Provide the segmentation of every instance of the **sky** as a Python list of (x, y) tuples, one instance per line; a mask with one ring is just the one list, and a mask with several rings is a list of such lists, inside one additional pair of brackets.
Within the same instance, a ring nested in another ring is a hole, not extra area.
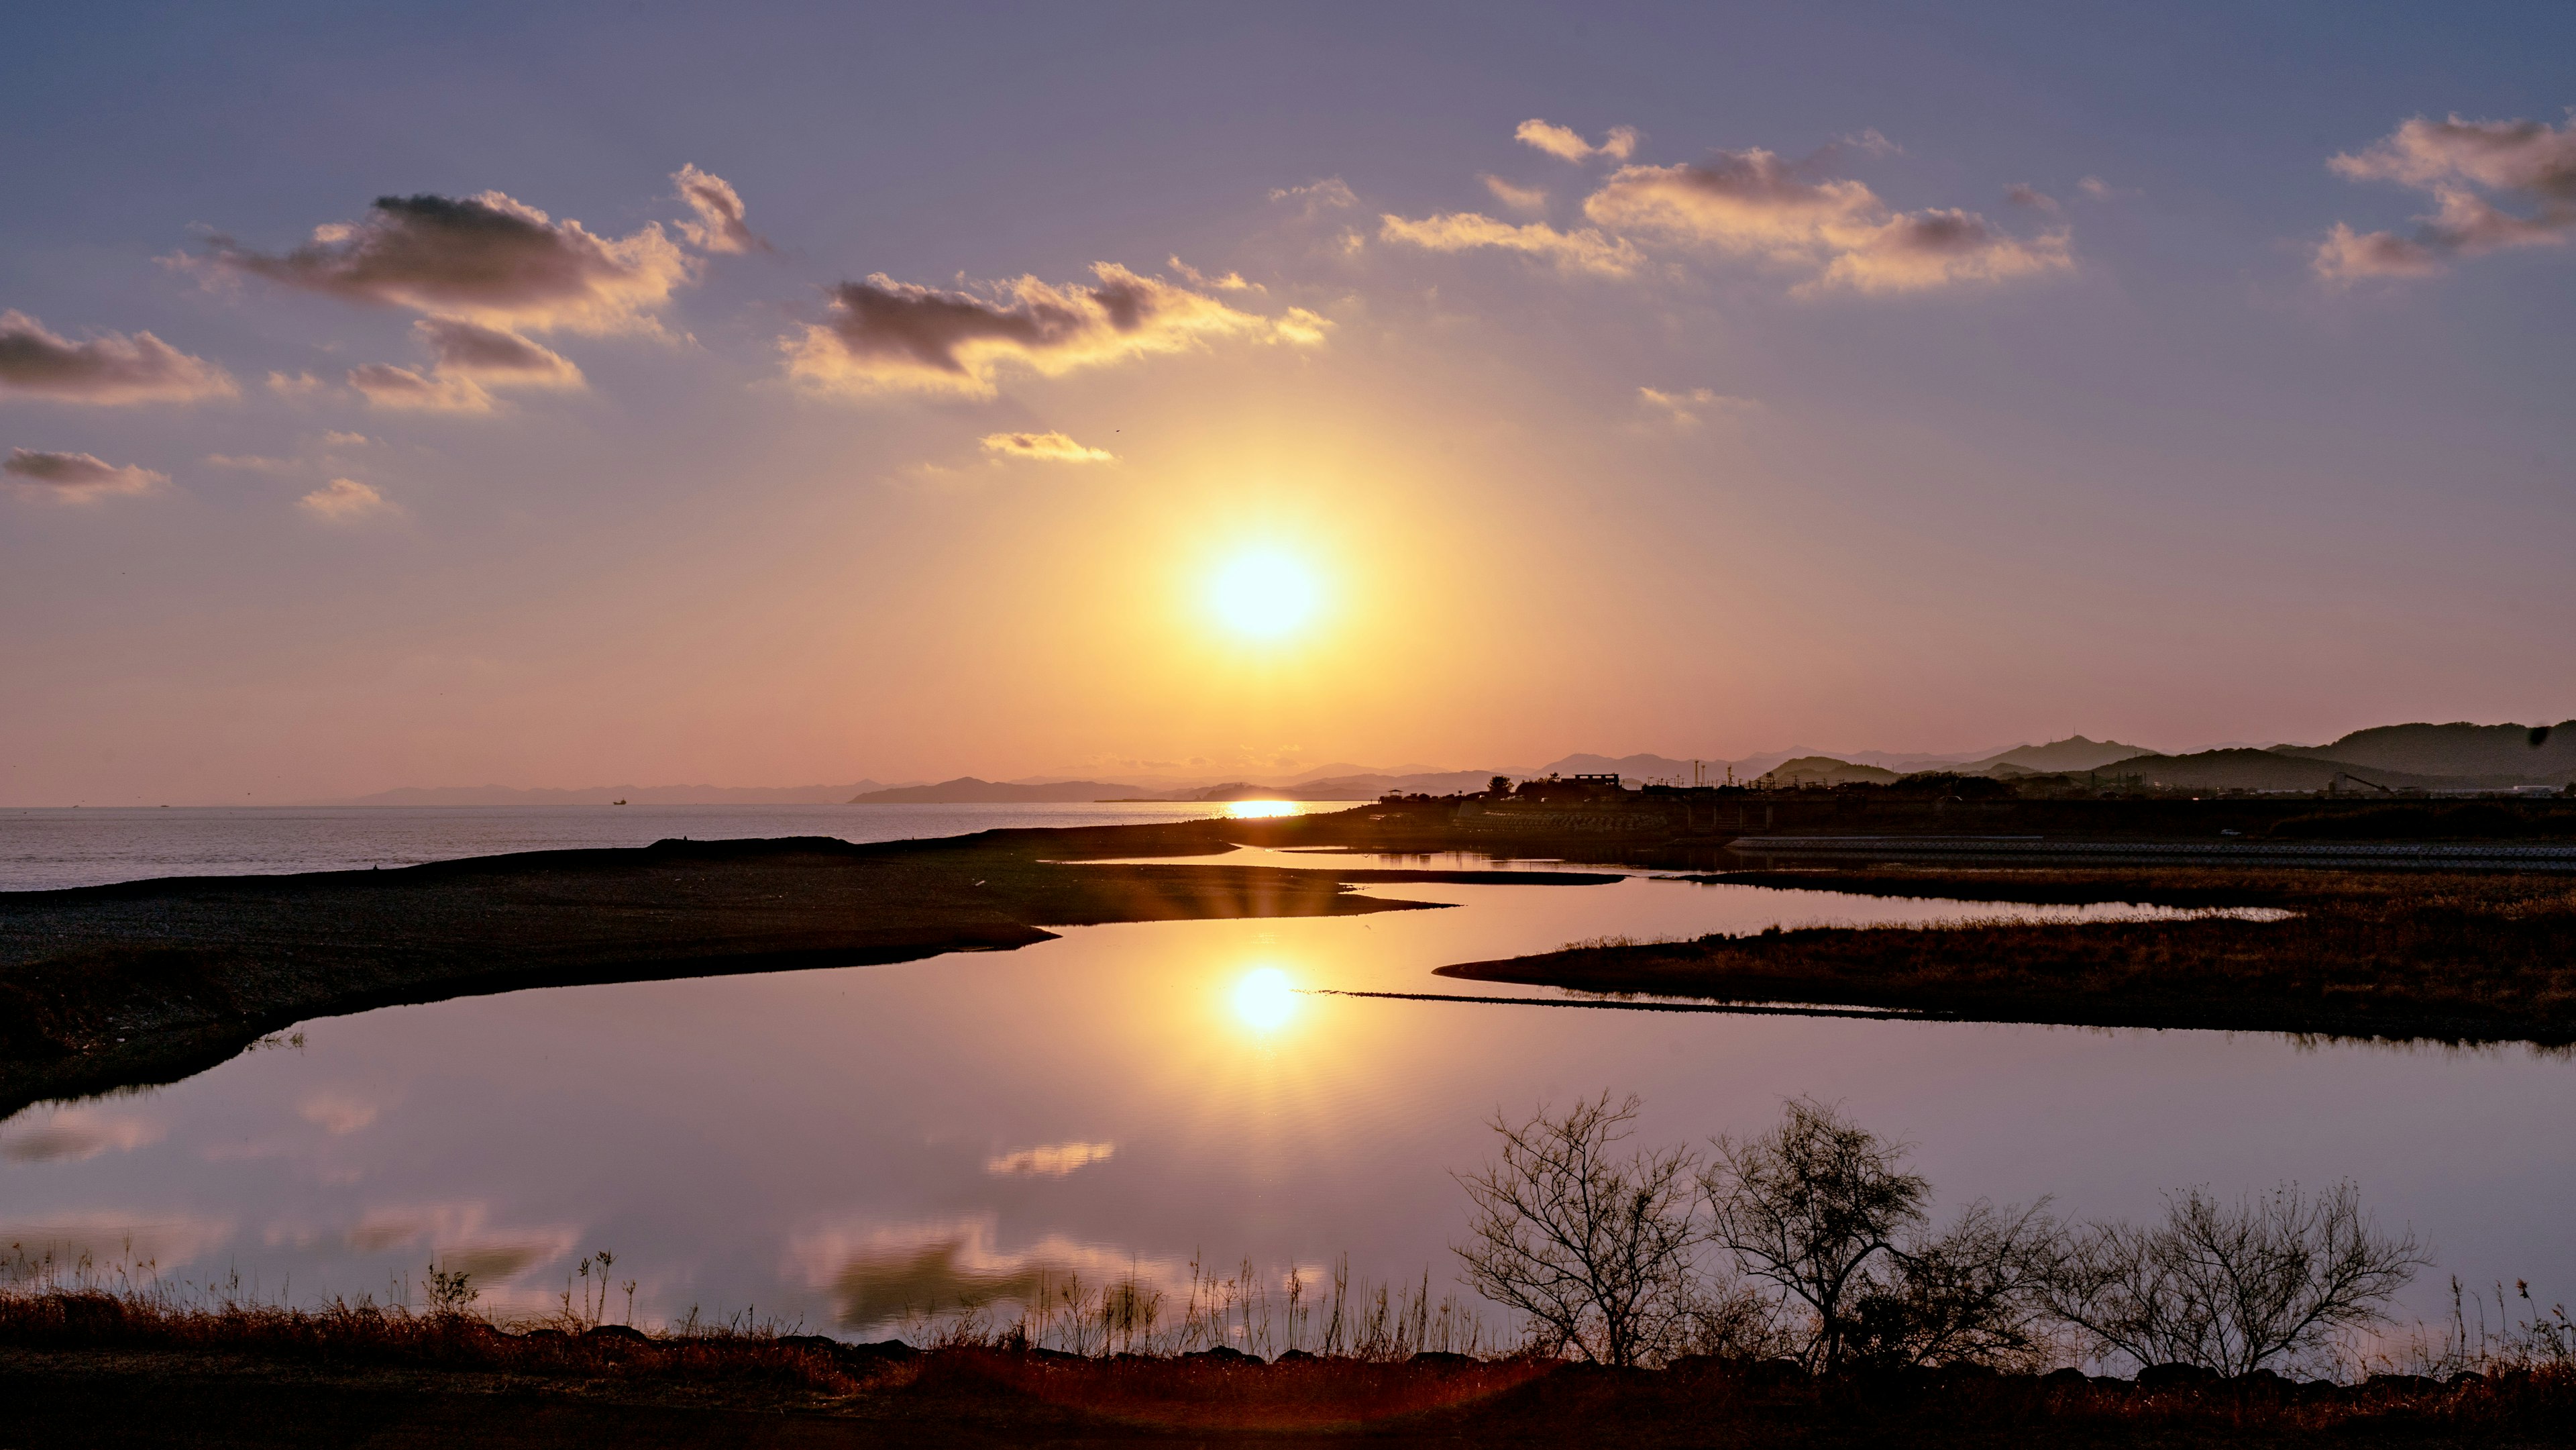
[(2548, 722), (2576, 715), (2575, 511), (2576, 11), (2562, 5), (552, 6), (56, 6), (13, 19), (0, 81), (0, 805), (272, 803), (419, 785), (767, 784), (1046, 775), (1260, 778), (1331, 762), (1485, 768), (1586, 751), (1726, 759), (1783, 747), (1973, 752), (2080, 732), (2166, 749), (2333, 736), (2404, 719)]

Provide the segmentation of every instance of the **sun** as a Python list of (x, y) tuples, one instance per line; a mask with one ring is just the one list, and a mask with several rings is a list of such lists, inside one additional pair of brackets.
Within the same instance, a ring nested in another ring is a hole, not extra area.
[(1231, 1001), (1237, 1017), (1257, 1033), (1266, 1035), (1284, 1026), (1295, 1015), (1297, 1000), (1292, 982), (1285, 972), (1275, 967), (1259, 967), (1247, 973), (1236, 982)]
[(1258, 549), (1237, 554), (1220, 565), (1210, 578), (1207, 600), (1218, 621), (1234, 633), (1262, 639), (1278, 639), (1295, 631), (1314, 617), (1321, 603), (1319, 582), (1313, 570), (1296, 557), (1278, 550)]

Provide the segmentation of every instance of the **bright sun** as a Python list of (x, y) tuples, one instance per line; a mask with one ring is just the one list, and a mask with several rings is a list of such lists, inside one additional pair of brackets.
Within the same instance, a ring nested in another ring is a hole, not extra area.
[(1267, 1034), (1285, 1025), (1295, 1012), (1297, 1001), (1291, 980), (1284, 971), (1274, 967), (1259, 967), (1238, 979), (1233, 992), (1233, 1007), (1239, 1019), (1257, 1032)]
[(1253, 550), (1237, 555), (1223, 564), (1212, 577), (1207, 598), (1219, 621), (1237, 633), (1264, 639), (1283, 637), (1307, 622), (1316, 612), (1320, 602), (1319, 584), (1312, 570), (1296, 558), (1275, 550)]

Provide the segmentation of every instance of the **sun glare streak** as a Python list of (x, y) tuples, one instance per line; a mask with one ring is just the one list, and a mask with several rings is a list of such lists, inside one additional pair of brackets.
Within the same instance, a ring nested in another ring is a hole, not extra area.
[(1226, 814), (1231, 819), (1251, 819), (1288, 816), (1298, 814), (1298, 805), (1293, 801), (1261, 799), (1257, 800), (1235, 800), (1227, 803)]
[(1238, 980), (1231, 995), (1236, 1017), (1256, 1032), (1267, 1035), (1286, 1025), (1295, 1015), (1298, 1004), (1296, 994), (1286, 973), (1274, 966), (1253, 969)]
[(1303, 562), (1281, 551), (1263, 549), (1238, 554), (1221, 565), (1210, 580), (1207, 601), (1219, 621), (1238, 634), (1267, 639), (1280, 638), (1310, 621), (1320, 606), (1320, 588), (1314, 572)]

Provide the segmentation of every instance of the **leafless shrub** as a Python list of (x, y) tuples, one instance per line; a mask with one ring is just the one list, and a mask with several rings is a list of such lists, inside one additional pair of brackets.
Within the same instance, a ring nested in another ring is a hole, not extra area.
[(1843, 1348), (1853, 1361), (1878, 1364), (1929, 1365), (1968, 1362), (2025, 1370), (2038, 1368), (2052, 1344), (2052, 1328), (2032, 1291), (2034, 1271), (2048, 1261), (2056, 1230), (2043, 1204), (2023, 1209), (1999, 1209), (1982, 1200), (1968, 1207), (1951, 1227), (1936, 1234), (1918, 1230), (1889, 1252), (1888, 1272), (1868, 1276), (1854, 1302)]
[(1470, 1283), (1487, 1298), (1522, 1312), (1544, 1348), (1622, 1367), (1656, 1361), (1671, 1352), (1685, 1331), (1693, 1297), (1693, 1252), (1700, 1238), (1691, 1203), (1695, 1156), (1679, 1149), (1620, 1154), (1641, 1104), (1633, 1095), (1614, 1107), (1607, 1092), (1553, 1117), (1545, 1107), (1521, 1124), (1497, 1116), (1493, 1125), (1501, 1140), (1500, 1160), (1461, 1180), (1474, 1206), (1469, 1242), (1458, 1247)]
[(2098, 1354), (2123, 1354), (2143, 1364), (2185, 1362), (2228, 1375), (2325, 1357), (2342, 1333), (2384, 1321), (2387, 1302), (2431, 1259), (2410, 1232), (2392, 1238), (2379, 1231), (2347, 1181), (2311, 1198), (2292, 1185), (2227, 1204), (2198, 1187), (2169, 1196), (2165, 1221), (2145, 1228), (2121, 1223), (2091, 1223), (2069, 1236), (2037, 1279), (2045, 1309), (2082, 1333)]
[(1859, 1304), (1880, 1286), (1878, 1278), (1896, 1254), (1898, 1236), (1923, 1224), (1930, 1183), (1902, 1167), (1902, 1146), (1885, 1143), (1823, 1104), (1793, 1099), (1776, 1129), (1752, 1139), (1717, 1139), (1714, 1158), (1699, 1178), (1713, 1221), (1712, 1234), (1744, 1275), (1770, 1285), (1812, 1323), (1797, 1356), (1813, 1370), (1838, 1367), (1851, 1350)]

